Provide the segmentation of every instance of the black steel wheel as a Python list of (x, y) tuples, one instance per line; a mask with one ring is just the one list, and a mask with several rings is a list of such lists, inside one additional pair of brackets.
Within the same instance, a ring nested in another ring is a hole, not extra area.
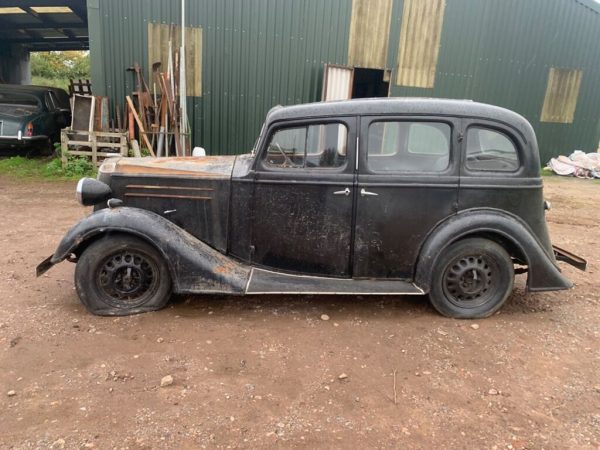
[(75, 274), (75, 283), (78, 294), (82, 302), (92, 313), (100, 315), (126, 315), (161, 309), (169, 300), (171, 289), (170, 275), (165, 261), (155, 248), (138, 238), (127, 235), (108, 235), (93, 243), (83, 252), (77, 263)]
[(469, 238), (450, 245), (439, 257), (432, 275), (432, 282), (430, 297), (433, 306), (443, 315), (456, 318), (477, 318), (488, 317), (499, 309), (504, 303), (512, 291), (514, 279), (514, 269), (512, 261), (505, 249), (495, 242), (480, 238)]

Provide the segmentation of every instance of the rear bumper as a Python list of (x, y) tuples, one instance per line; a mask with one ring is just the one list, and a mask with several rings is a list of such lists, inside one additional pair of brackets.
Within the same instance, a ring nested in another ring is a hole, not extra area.
[(580, 270), (585, 271), (587, 266), (587, 261), (584, 259), (565, 250), (555, 246), (553, 246), (554, 255), (557, 261), (565, 262)]
[(0, 147), (23, 147), (38, 143), (42, 143), (48, 141), (48, 135), (37, 135), (35, 136), (0, 136)]

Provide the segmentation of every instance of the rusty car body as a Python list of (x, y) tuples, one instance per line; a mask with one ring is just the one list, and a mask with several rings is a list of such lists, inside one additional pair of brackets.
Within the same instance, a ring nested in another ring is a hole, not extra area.
[(552, 246), (546, 223), (539, 155), (534, 131), (526, 119), (510, 110), (470, 101), (430, 99), (368, 99), (277, 107), (270, 111), (252, 153), (236, 156), (212, 156), (193, 158), (110, 158), (101, 166), (97, 180), (85, 179), (78, 184), (78, 198), (84, 205), (94, 205), (94, 212), (69, 230), (53, 255), (38, 266), (38, 275), (65, 259), (76, 263), (75, 282), (79, 297), (92, 313), (111, 315), (128, 314), (158, 309), (165, 305), (171, 292), (190, 294), (338, 294), (427, 295), (438, 312), (451, 317), (472, 318), (489, 316), (500, 308), (512, 290), (515, 273), (528, 272), (527, 286), (530, 291), (558, 290), (573, 287), (557, 266), (558, 259), (585, 270), (585, 260)]

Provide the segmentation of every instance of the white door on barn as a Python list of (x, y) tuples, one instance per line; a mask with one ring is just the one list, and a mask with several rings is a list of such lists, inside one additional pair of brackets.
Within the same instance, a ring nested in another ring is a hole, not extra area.
[(353, 79), (354, 69), (350, 67), (329, 64), (325, 64), (322, 94), (322, 100), (326, 101), (343, 100), (350, 99), (352, 95)]

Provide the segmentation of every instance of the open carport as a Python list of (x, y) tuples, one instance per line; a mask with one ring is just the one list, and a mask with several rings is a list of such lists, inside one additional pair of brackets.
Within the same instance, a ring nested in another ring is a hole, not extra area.
[(20, 84), (26, 84), (30, 82), (29, 52), (61, 50), (87, 50), (89, 46), (89, 41), (86, 0), (0, 0), (0, 82)]

